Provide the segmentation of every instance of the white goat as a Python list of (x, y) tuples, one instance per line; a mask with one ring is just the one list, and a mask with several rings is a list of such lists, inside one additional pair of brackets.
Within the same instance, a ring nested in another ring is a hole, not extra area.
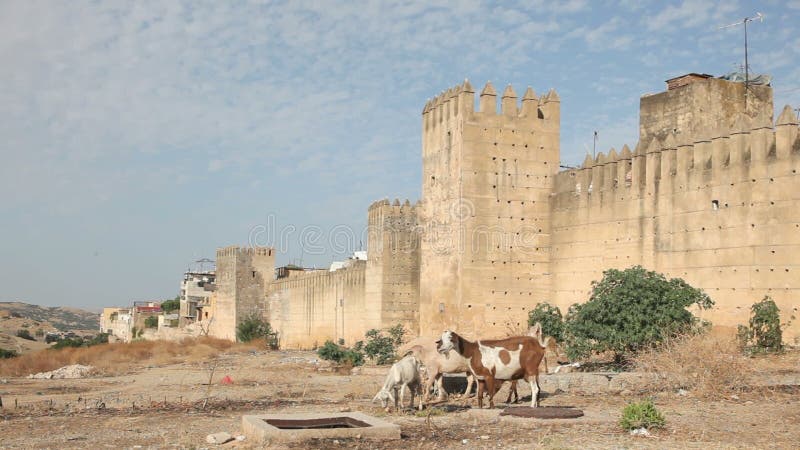
[[(410, 388), (411, 396), (411, 403), (410, 405), (413, 409), (415, 393), (421, 390), (420, 361), (413, 356), (409, 355), (392, 365), (387, 376), (383, 386), (373, 399), (372, 401), (380, 400), (385, 409), (389, 401), (393, 401), (396, 409), (398, 409), (398, 402), (402, 403), (406, 387)], [(420, 402), (420, 410), (422, 407), (422, 402)]]

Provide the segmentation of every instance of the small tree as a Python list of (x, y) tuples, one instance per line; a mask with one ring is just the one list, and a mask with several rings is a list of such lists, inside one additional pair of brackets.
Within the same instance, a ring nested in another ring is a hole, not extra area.
[(392, 340), (392, 342), (395, 347), (399, 347), (403, 342), (404, 338), (407, 333), (407, 331), (402, 324), (399, 323), (394, 326), (388, 329), (388, 333)]
[(31, 334), (29, 330), (24, 328), (22, 329), (17, 330), (16, 335), (16, 336), (21, 338), (24, 339), (34, 341), (35, 339)]
[(395, 350), (392, 338), (384, 335), (378, 329), (371, 329), (365, 333), (366, 341), (364, 348), (365, 354), (379, 365), (386, 364), (392, 361), (395, 355)]
[(571, 358), (579, 358), (593, 351), (599, 352), (610, 351), (614, 353), (616, 362), (622, 361), (623, 355), (661, 342), (667, 337), (692, 331), (699, 322), (686, 308), (695, 305), (702, 309), (711, 307), (714, 303), (704, 292), (689, 285), (680, 278), (667, 280), (662, 274), (646, 270), (639, 265), (622, 271), (612, 269), (605, 271), (602, 281), (592, 283), (593, 290), (588, 302), (571, 306), (567, 316), (566, 327), (567, 352)]
[(243, 320), (237, 327), (237, 339), (241, 342), (249, 342), (255, 339), (268, 339), (273, 333), (270, 324), (264, 320), (257, 314), (252, 314)]
[(381, 365), (393, 362), (396, 358), (396, 350), (402, 343), (404, 337), (407, 332), (401, 323), (387, 329), (388, 336), (376, 329), (371, 329), (365, 334), (366, 342), (363, 348), (365, 354), (373, 360), (377, 364)]
[(1, 348), (0, 349), (0, 359), (4, 359), (13, 358), (18, 356), (17, 352), (13, 350), (9, 350)]
[(752, 305), (749, 323), (749, 327), (739, 326), (739, 331), (738, 335), (743, 347), (768, 352), (782, 350), (782, 333), (780, 321), (780, 310), (770, 296), (765, 296), (763, 300)]
[(529, 328), (537, 323), (541, 323), (543, 336), (551, 336), (559, 342), (563, 342), (565, 324), (560, 310), (558, 307), (545, 303), (541, 303), (529, 312), (528, 323)]
[(164, 313), (169, 313), (180, 309), (180, 297), (176, 296), (175, 298), (170, 300), (166, 300), (161, 303), (161, 308)]
[(144, 324), (146, 328), (157, 328), (158, 326), (158, 317), (156, 316), (149, 316), (144, 320)]

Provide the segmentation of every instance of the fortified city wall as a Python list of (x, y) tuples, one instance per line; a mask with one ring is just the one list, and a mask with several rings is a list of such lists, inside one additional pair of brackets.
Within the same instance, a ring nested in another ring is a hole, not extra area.
[[(746, 105), (744, 84), (710, 79), (642, 99), (641, 140), (632, 153), (626, 145), (618, 154), (614, 149), (593, 159), (588, 157), (581, 168), (558, 173), (551, 205), (552, 239), (553, 302), (565, 312), (570, 304), (588, 300), (592, 281), (601, 279), (603, 269), (628, 267), (638, 264), (671, 277), (679, 277), (706, 292), (717, 304), (702, 316), (717, 325), (733, 327), (747, 323), (750, 305), (769, 294), (781, 309), (783, 323), (797, 313), (800, 290), (800, 175), (800, 147), (797, 118), (790, 107), (784, 108), (773, 128), (771, 87), (751, 86)], [(784, 332), (788, 341), (800, 334), (797, 321)]]
[(294, 277), (276, 280), (272, 282), (266, 301), (268, 308), (268, 320), (273, 329), (278, 331), (278, 337), (281, 348), (292, 348), (307, 349), (323, 345), (326, 340), (337, 341), (342, 338), (348, 346), (363, 338), (368, 326), (366, 319), (365, 282), (366, 262), (353, 259), (349, 266), (332, 272), (327, 270), (311, 271)]
[(692, 74), (662, 93), (641, 97), (640, 140), (633, 151), (627, 146), (587, 158), (582, 167), (559, 172), (560, 100), (554, 90), (539, 98), (529, 87), (519, 102), (511, 85), (503, 91), (498, 111), (496, 90), (489, 82), (481, 92), (477, 109), (474, 92), (468, 81), (445, 92), (426, 104), (422, 114), (423, 201), (416, 203), (381, 200), (368, 207), (368, 261), (351, 260), (347, 267), (334, 271), (313, 271), (275, 280), (273, 249), (220, 248), (217, 255), (217, 285), (211, 334), (235, 340), (236, 323), (256, 312), (272, 324), (284, 348), (313, 348), (329, 339), (350, 344), (363, 339), (365, 331), (402, 323), (414, 334), (435, 336), (448, 327), (471, 336), (490, 337), (525, 330), (528, 311), (542, 301), (558, 305), (564, 314), (571, 304), (588, 300), (592, 281), (601, 280), (603, 270), (637, 265), (683, 279), (710, 294), (717, 306), (701, 314), (716, 325), (733, 327), (747, 323), (750, 305), (768, 295), (776, 301), (788, 326), (783, 338), (789, 343), (800, 336), (800, 323), (794, 321), (800, 289), (800, 142), (797, 116), (788, 105), (773, 124), (772, 88), (752, 85), (746, 94), (743, 84)]

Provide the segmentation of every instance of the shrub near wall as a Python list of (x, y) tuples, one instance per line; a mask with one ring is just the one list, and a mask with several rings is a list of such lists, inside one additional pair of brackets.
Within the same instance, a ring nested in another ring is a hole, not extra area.
[(695, 305), (702, 309), (711, 307), (714, 303), (704, 292), (689, 285), (682, 278), (666, 279), (664, 275), (636, 266), (622, 271), (614, 269), (606, 270), (601, 281), (592, 283), (592, 295), (587, 303), (572, 305), (566, 319), (567, 352), (572, 359), (584, 357), (593, 352), (613, 352), (617, 361), (621, 362), (625, 355), (659, 343), (668, 337), (691, 332), (700, 321), (686, 308)]
[(738, 336), (741, 344), (744, 349), (750, 351), (773, 352), (782, 350), (782, 331), (780, 321), (780, 310), (770, 296), (765, 296), (763, 300), (752, 305), (749, 323), (749, 327), (739, 325)]
[(565, 324), (560, 309), (547, 303), (540, 303), (533, 309), (529, 311), (528, 326), (531, 327), (537, 323), (541, 323), (543, 335), (553, 337), (558, 342), (562, 342), (564, 338), (564, 334)]

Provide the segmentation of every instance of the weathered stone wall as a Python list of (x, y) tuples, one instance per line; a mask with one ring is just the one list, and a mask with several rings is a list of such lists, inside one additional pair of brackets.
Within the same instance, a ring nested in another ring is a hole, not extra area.
[(327, 339), (336, 342), (342, 338), (348, 346), (363, 338), (367, 329), (377, 327), (373, 324), (368, 324), (366, 318), (370, 316), (365, 299), (365, 280), (366, 262), (353, 260), (350, 266), (333, 272), (323, 271), (315, 271), (289, 278), (276, 280), (271, 285), (266, 301), (268, 308), (268, 320), (274, 330), (278, 331), (281, 348), (296, 348), (309, 349), (323, 344)]
[(209, 325), (209, 335), (225, 339), (236, 340), (236, 327), (244, 319), (253, 314), (266, 318), (267, 314), (265, 298), (267, 288), (274, 277), (274, 266), (275, 254), (272, 248), (263, 247), (241, 248), (234, 246), (217, 249), (216, 262), (216, 275), (217, 289), (213, 309), (213, 317)]
[(417, 206), (406, 200), (402, 205), (398, 199), (391, 204), (387, 199), (372, 203), (369, 209), (368, 216), (369, 241), (366, 274), (367, 321), (377, 328), (387, 328), (400, 323), (414, 334), (419, 332), (419, 267), (420, 262), (419, 245), (419, 232)]
[(462, 85), (449, 90), (427, 104), (423, 112), (423, 159), (422, 214), (424, 222), (421, 249), (420, 290), (420, 330), (423, 335), (435, 335), (445, 328), (453, 328), (486, 336), (498, 335), (525, 328), (528, 308), (539, 302), (548, 300), (550, 288), (549, 265), (550, 227), (548, 199), (559, 162), (559, 133), (560, 111), (559, 99), (554, 90), (539, 99), (530, 87), (519, 105), (512, 87), (503, 92), (499, 114), (495, 90), (489, 82), (481, 93), (479, 110), (474, 111), (474, 93), (469, 83)]
[(746, 98), (744, 83), (732, 82), (711, 78), (656, 94), (643, 96), (640, 100), (640, 141), (648, 141), (653, 138), (662, 140), (671, 135), (681, 142), (692, 142), (718, 135), (720, 131), (730, 129), (739, 116), (743, 114), (754, 120), (759, 115), (767, 115), (771, 123), (773, 111), (772, 88), (767, 86), (751, 85)]
[[(788, 321), (797, 312), (800, 290), (800, 209), (798, 205), (800, 198), (800, 147), (797, 119), (790, 107), (785, 108), (774, 129), (771, 119), (771, 91), (761, 112), (753, 116), (740, 112), (730, 127), (721, 126), (715, 134), (703, 136), (704, 129), (694, 132), (695, 140), (679, 141), (669, 133), (659, 140), (649, 133), (632, 154), (626, 146), (618, 156), (614, 150), (585, 162), (582, 168), (559, 173), (551, 206), (553, 225), (552, 259), (553, 285), (552, 301), (564, 311), (571, 304), (588, 299), (592, 280), (600, 280), (603, 269), (628, 267), (639, 264), (672, 277), (679, 277), (708, 293), (717, 302), (714, 309), (703, 314), (716, 325), (733, 327), (747, 323), (750, 305), (768, 295), (775, 300), (782, 312), (782, 321)], [(784, 335), (790, 341), (800, 335), (800, 328), (794, 321)], [(678, 96), (670, 101), (692, 104), (695, 99)], [(737, 84), (719, 80), (708, 80), (709, 84)], [(680, 105), (665, 105), (665, 109), (678, 110)], [(708, 104), (705, 109), (719, 108), (719, 104)], [(689, 135), (674, 133), (685, 140)]]

